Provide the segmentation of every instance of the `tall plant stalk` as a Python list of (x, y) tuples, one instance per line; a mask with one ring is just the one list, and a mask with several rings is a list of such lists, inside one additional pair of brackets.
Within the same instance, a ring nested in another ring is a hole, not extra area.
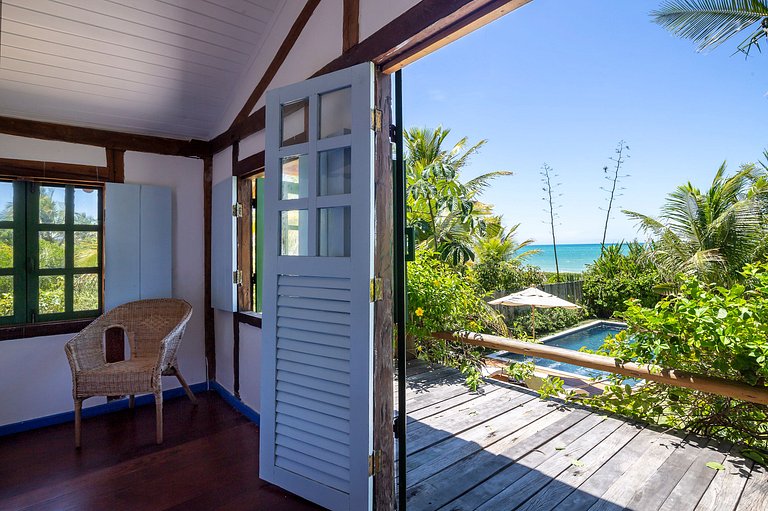
[(544, 163), (540, 172), (544, 186), (542, 189), (545, 193), (543, 199), (547, 204), (548, 207), (544, 211), (549, 213), (556, 272), (556, 279), (559, 283), (560, 278), (555, 229), (555, 219), (557, 218), (555, 198), (561, 195), (556, 193), (556, 187), (561, 183), (554, 183), (552, 179), (557, 177), (553, 169), (548, 164)]
[(624, 140), (620, 140), (615, 150), (615, 157), (608, 158), (615, 163), (614, 164), (612, 173), (609, 173), (609, 166), (602, 167), (605, 175), (605, 179), (611, 183), (610, 188), (601, 187), (604, 191), (609, 192), (608, 206), (606, 210), (606, 214), (602, 239), (601, 244), (601, 253), (605, 248), (605, 244), (607, 233), (608, 225), (614, 201), (621, 193), (617, 188), (620, 178), (630, 177), (628, 175), (619, 173), (623, 164), (629, 156), (628, 153), (625, 157), (624, 151), (629, 151), (629, 147)]

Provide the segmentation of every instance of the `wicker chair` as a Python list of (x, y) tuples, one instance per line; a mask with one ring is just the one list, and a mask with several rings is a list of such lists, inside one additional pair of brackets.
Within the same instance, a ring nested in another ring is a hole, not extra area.
[[(151, 299), (131, 302), (119, 306), (100, 316), (67, 343), (65, 349), (72, 372), (75, 413), (75, 445), (79, 448), (81, 444), (81, 415), (83, 399), (95, 396), (118, 396), (129, 395), (129, 407), (134, 408), (136, 394), (153, 393), (155, 397), (156, 411), (156, 438), (159, 445), (163, 440), (161, 376), (176, 376), (192, 402), (196, 404), (196, 398), (178, 370), (177, 361), (177, 350), (192, 312), (192, 306), (185, 301), (174, 299)], [(122, 329), (130, 344), (131, 359), (110, 363), (105, 362), (104, 342), (105, 332), (112, 328)]]

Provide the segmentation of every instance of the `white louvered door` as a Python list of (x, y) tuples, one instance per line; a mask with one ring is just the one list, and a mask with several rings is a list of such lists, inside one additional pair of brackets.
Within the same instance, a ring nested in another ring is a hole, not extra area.
[(367, 63), (275, 90), (267, 94), (262, 367), (260, 477), (332, 510), (363, 510), (371, 508), (372, 480), (368, 475), (368, 457), (372, 449), (373, 305), (370, 301), (370, 280), (373, 275), (373, 132), (370, 125), (373, 102), (373, 64)]

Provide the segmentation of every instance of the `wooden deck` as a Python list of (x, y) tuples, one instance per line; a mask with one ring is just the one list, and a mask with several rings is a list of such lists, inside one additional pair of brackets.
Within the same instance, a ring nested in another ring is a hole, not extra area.
[[(477, 392), (469, 392), (458, 371), (416, 363), (409, 368), (407, 380), (407, 490), (409, 510), (526, 510), (530, 511), (627, 510), (639, 511), (662, 510), (768, 511), (768, 473), (765, 468), (739, 456), (738, 449), (728, 444), (677, 432), (667, 432), (579, 407), (540, 400), (536, 393), (490, 380)], [(707, 462), (722, 463), (727, 470), (719, 471), (706, 467)]]

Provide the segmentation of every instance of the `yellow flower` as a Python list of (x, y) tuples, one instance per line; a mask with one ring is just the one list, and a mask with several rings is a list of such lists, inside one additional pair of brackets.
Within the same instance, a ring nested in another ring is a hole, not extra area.
[(423, 308), (419, 307), (415, 310), (415, 312), (416, 316), (421, 317), (423, 316), (424, 312)]
[(433, 282), (434, 286), (436, 286), (436, 287), (440, 285), (440, 281), (437, 279), (436, 278)]

